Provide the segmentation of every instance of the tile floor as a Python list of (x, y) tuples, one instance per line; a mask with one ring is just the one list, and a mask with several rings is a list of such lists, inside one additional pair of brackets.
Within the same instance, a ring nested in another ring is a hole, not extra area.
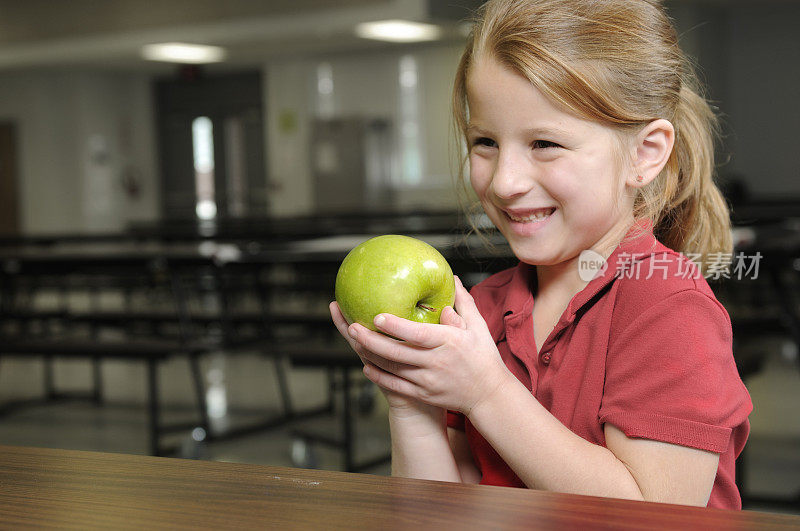
[[(148, 420), (144, 405), (110, 400), (99, 406), (87, 400), (62, 400), (55, 402), (16, 409), (0, 416), (0, 445), (21, 445), (119, 453), (148, 454)], [(294, 433), (298, 431), (328, 435), (341, 433), (340, 404), (337, 399), (336, 412), (291, 422), (276, 428), (234, 439), (209, 442), (195, 441), (190, 430), (164, 437), (165, 445), (179, 447), (179, 457), (280, 466), (303, 466), (331, 470), (343, 470), (342, 452), (319, 443), (305, 444)], [(374, 392), (369, 392), (371, 407), (369, 411), (359, 412), (355, 418), (357, 461), (369, 461), (389, 452), (388, 422), (382, 397)], [(256, 411), (252, 407), (232, 408), (225, 417), (214, 420), (214, 425), (222, 431), (229, 426), (238, 427), (281, 416), (277, 401), (275, 406)], [(167, 406), (162, 411), (164, 424), (190, 423), (197, 419), (196, 410), (190, 406)], [(306, 393), (302, 400), (295, 400), (297, 410), (313, 409), (326, 403), (326, 395), (321, 390), (314, 399)], [(389, 475), (389, 462), (364, 471), (373, 474)], [(310, 375), (317, 376), (306, 384), (306, 390), (319, 388), (320, 375)]]

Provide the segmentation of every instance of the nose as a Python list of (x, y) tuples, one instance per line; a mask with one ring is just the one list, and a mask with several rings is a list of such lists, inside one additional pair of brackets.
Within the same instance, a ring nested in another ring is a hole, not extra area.
[(504, 199), (510, 199), (527, 193), (534, 186), (533, 169), (524, 155), (508, 150), (504, 151), (500, 150), (492, 178), (491, 185), (492, 192), (499, 198)]

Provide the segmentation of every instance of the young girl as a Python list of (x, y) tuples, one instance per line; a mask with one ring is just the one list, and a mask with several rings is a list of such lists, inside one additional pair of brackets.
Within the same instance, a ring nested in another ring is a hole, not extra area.
[(364, 361), (364, 374), (383, 389), (389, 402), (394, 475), (726, 508), (742, 506), (734, 480), (734, 462), (746, 442), (751, 401), (732, 360), (730, 320), (694, 263), (678, 252), (700, 254), (705, 266), (731, 250), (728, 210), (713, 180), (713, 114), (694, 88), (695, 79), (678, 45), (675, 30), (656, 0), (491, 0), (485, 4), (459, 65), (454, 91), (454, 115), (467, 144), (471, 185), (485, 212), (508, 241), (520, 264), (475, 286), (470, 295), (458, 281), (454, 308), (445, 308), (439, 325), (420, 324), (382, 313), (374, 321), (384, 335), (345, 321), (335, 302), (330, 305), (334, 323)]

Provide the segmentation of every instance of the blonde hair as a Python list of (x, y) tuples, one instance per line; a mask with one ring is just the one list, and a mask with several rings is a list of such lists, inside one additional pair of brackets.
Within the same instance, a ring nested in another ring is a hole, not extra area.
[[(470, 67), (478, 57), (491, 57), (523, 76), (551, 100), (580, 117), (611, 126), (624, 136), (633, 134), (652, 121), (661, 118), (669, 120), (675, 128), (675, 144), (668, 162), (658, 177), (639, 191), (634, 203), (634, 219), (650, 219), (657, 239), (674, 250), (701, 255), (705, 271), (714, 262), (723, 263), (732, 249), (729, 212), (725, 200), (714, 182), (714, 142), (717, 131), (717, 118), (700, 91), (700, 86), (691, 64), (678, 45), (678, 38), (670, 19), (656, 0), (489, 0), (480, 10), (457, 70), (453, 94), (453, 118), (461, 140), (466, 141), (468, 107), (466, 85)], [(459, 178), (463, 177), (466, 161), (466, 157), (460, 159)]]

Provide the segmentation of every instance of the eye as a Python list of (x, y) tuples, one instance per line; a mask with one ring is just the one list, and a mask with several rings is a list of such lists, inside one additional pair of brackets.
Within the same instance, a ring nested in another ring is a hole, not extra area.
[(543, 140), (535, 140), (532, 145), (534, 149), (560, 148), (562, 146), (554, 142)]
[(472, 144), (474, 146), (484, 146), (493, 148), (497, 146), (496, 142), (491, 139), (487, 137), (479, 137), (474, 140)]

